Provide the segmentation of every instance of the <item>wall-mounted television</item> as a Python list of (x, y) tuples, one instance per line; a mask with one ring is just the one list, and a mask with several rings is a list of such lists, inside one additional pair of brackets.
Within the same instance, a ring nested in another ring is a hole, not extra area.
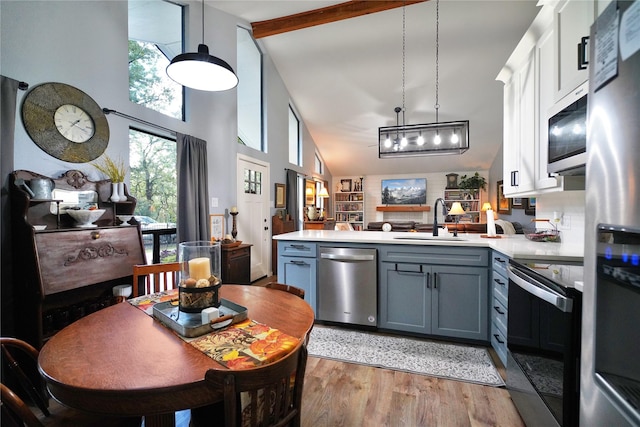
[(427, 203), (426, 196), (426, 186), (427, 182), (426, 178), (414, 178), (410, 179), (389, 179), (381, 181), (382, 193), (381, 204), (388, 205), (424, 205)]

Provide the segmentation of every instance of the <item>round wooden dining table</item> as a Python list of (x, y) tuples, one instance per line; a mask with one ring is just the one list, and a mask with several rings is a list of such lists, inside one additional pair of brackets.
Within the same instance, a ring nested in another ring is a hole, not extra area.
[[(52, 396), (64, 405), (91, 412), (116, 416), (145, 416), (145, 426), (170, 426), (175, 424), (174, 412), (181, 410), (205, 406), (222, 400), (222, 390), (217, 390), (205, 383), (205, 373), (210, 369), (228, 369), (191, 345), (143, 311), (127, 303), (119, 303), (80, 319), (55, 334), (41, 349), (38, 362), (40, 371)], [(248, 285), (223, 285), (220, 290), (221, 297), (247, 308), (249, 318), (303, 340), (313, 327), (314, 313), (308, 303), (295, 295), (280, 290)]]

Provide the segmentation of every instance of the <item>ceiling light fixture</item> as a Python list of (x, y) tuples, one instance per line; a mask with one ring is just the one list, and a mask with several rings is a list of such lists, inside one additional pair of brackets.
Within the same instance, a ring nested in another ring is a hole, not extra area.
[(167, 75), (176, 82), (184, 86), (199, 90), (208, 91), (223, 91), (231, 89), (237, 86), (238, 82), (238, 78), (229, 64), (220, 58), (210, 55), (208, 46), (204, 44), (204, 0), (202, 0), (202, 44), (199, 44), (197, 53), (191, 52), (179, 54), (172, 59), (170, 64), (166, 68)]
[[(436, 119), (435, 123), (410, 125), (405, 125), (405, 71), (406, 49), (406, 25), (405, 6), (403, 4), (402, 21), (402, 107), (396, 107), (396, 126), (379, 127), (379, 158), (386, 158), (454, 154), (462, 154), (469, 149), (469, 120), (444, 122), (439, 122), (439, 0), (436, 0), (436, 43), (435, 60), (436, 70), (435, 93), (435, 111)], [(403, 116), (402, 124), (399, 123), (399, 114), (402, 110)]]

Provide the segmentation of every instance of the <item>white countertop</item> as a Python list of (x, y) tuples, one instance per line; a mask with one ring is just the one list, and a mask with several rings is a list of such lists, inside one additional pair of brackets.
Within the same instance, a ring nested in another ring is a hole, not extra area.
[(305, 230), (276, 235), (272, 239), (286, 241), (303, 241), (325, 243), (329, 242), (334, 243), (392, 244), (432, 246), (483, 247), (494, 249), (512, 258), (535, 260), (548, 260), (574, 262), (583, 262), (584, 246), (565, 242), (560, 243), (540, 242), (534, 242), (527, 239), (522, 235), (500, 235), (502, 238), (483, 238), (478, 234), (458, 233), (459, 240), (420, 240), (420, 236), (429, 237), (430, 233), (366, 231)]

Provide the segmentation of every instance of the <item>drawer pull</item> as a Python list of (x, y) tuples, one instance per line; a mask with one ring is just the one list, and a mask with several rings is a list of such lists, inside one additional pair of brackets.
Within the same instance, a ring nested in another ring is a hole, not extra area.
[(101, 236), (100, 237), (100, 232), (98, 231), (93, 231), (95, 232), (91, 232), (91, 238), (94, 240), (96, 240), (100, 238)]
[(498, 314), (503, 315), (506, 313), (502, 311), (501, 311), (499, 306), (494, 306), (494, 309)]
[(290, 244), (291, 248), (297, 249), (299, 250), (303, 250), (308, 249), (304, 246), (306, 245), (294, 244)]
[(504, 285), (506, 284), (499, 279), (494, 279), (495, 282), (502, 286), (506, 286)]
[(495, 260), (501, 263), (505, 263), (506, 261), (498, 257), (497, 257), (493, 259), (495, 259)]
[(290, 260), (291, 264), (302, 265), (307, 265), (307, 263), (303, 261), (293, 260), (291, 262)]
[(493, 335), (498, 343), (500, 344), (504, 344), (505, 343), (500, 337), (498, 334), (493, 334)]

